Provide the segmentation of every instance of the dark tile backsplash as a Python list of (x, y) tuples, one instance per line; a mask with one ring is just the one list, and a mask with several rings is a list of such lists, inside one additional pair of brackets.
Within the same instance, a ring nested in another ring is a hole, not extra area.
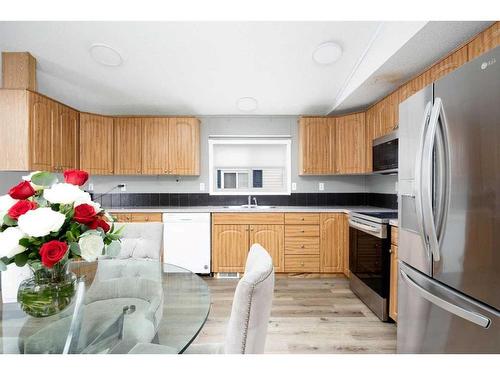
[[(224, 195), (212, 195), (200, 193), (122, 193), (118, 194), (109, 194), (101, 196), (98, 193), (95, 198), (102, 206), (110, 208), (129, 207), (150, 207), (165, 206), (174, 207), (197, 206), (214, 206), (241, 205), (247, 203), (247, 195), (242, 196)], [(257, 195), (258, 205), (289, 206), (360, 206), (365, 205), (397, 209), (397, 195), (393, 194), (365, 193), (296, 193), (289, 195)]]

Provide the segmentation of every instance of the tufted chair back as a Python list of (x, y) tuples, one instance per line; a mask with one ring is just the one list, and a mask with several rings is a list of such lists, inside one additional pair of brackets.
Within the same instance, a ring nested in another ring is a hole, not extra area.
[(260, 244), (254, 244), (251, 248), (247, 260), (244, 275), (239, 282), (236, 289), (230, 318), (224, 346), (225, 353), (230, 354), (258, 354), (263, 353), (266, 339), (268, 324), (271, 311), (274, 286), (274, 271), (272, 259), (266, 250)]
[(150, 222), (148, 223), (128, 223), (123, 225), (125, 226), (121, 243), (121, 253), (116, 257), (122, 259), (131, 258), (152, 259), (159, 260), (162, 249), (163, 239), (163, 223), (159, 222)]

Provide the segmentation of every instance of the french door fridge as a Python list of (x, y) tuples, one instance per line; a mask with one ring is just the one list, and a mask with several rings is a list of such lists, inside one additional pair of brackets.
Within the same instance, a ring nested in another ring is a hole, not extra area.
[(399, 262), (397, 348), (399, 353), (500, 353), (500, 46), (470, 62), (412, 96), (400, 105), (399, 144), (399, 245), (398, 250)]

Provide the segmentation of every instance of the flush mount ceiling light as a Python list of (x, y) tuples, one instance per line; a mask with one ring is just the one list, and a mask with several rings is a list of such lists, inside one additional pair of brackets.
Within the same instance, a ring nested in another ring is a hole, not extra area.
[(239, 98), (237, 102), (237, 106), (240, 111), (247, 112), (251, 112), (256, 110), (257, 106), (257, 101), (255, 98), (251, 97), (241, 97), (243, 98)]
[(122, 65), (123, 59), (119, 52), (113, 48), (107, 45), (99, 43), (91, 45), (89, 49), (90, 54), (93, 59), (98, 63), (105, 66), (112, 67), (116, 67)]
[(319, 45), (313, 53), (312, 57), (315, 62), (319, 64), (324, 65), (331, 64), (335, 62), (341, 57), (342, 53), (342, 49), (337, 43), (333, 42), (327, 42)]

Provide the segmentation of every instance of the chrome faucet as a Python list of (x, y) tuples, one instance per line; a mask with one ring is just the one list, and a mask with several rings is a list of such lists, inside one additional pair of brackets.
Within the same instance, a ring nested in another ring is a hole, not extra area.
[(256, 197), (253, 197), (253, 201), (255, 206), (258, 206), (257, 199)]
[(252, 198), (250, 194), (248, 197), (247, 204), (248, 202), (248, 206), (252, 206), (251, 205)]

